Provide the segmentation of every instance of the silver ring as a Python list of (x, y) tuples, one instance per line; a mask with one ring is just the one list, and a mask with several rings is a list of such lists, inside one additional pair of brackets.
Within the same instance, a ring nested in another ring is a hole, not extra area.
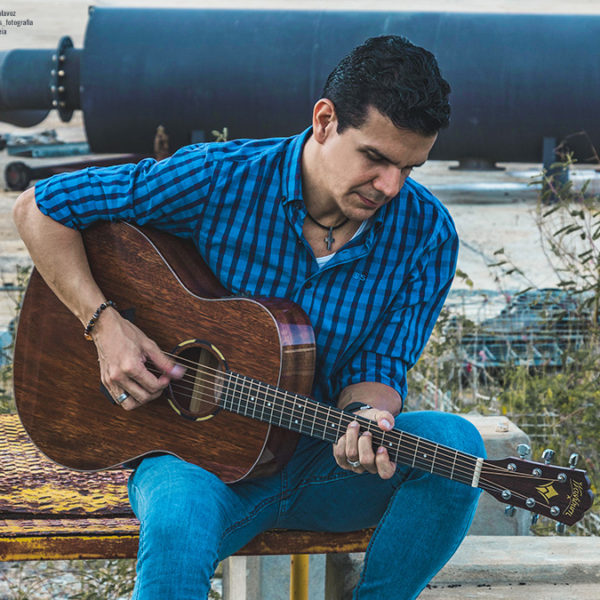
[(361, 466), (361, 464), (360, 460), (356, 461), (352, 461), (348, 459), (346, 459), (348, 464), (354, 468)]
[(124, 392), (118, 396), (115, 400), (117, 404), (121, 405), (130, 395), (129, 393), (125, 392)]

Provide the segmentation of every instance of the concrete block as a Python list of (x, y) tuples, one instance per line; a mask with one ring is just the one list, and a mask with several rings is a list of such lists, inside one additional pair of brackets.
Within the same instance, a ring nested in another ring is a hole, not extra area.
[[(269, 556), (229, 557), (224, 563), (223, 584), (223, 600), (290, 600), (290, 562), (291, 558), (288, 554), (287, 555)], [(308, 597), (312, 600), (325, 600), (325, 567), (326, 559), (325, 555), (311, 555), (309, 561), (309, 584)]]
[[(531, 512), (520, 509), (516, 509), (514, 516), (510, 517), (505, 514), (506, 505), (498, 501), (487, 493), (483, 492), (472, 524), (468, 535), (528, 535), (532, 516)], [(519, 444), (530, 444), (529, 436), (505, 417), (491, 416), (483, 416), (479, 414), (462, 415), (473, 423), (482, 436), (489, 459), (498, 459), (513, 456), (518, 457), (517, 448)]]

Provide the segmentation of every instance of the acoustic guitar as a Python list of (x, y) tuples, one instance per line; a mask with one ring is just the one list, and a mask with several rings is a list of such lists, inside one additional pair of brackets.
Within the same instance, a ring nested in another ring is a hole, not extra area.
[(25, 294), (17, 334), (14, 361), (15, 398), (20, 419), (36, 446), (53, 461), (76, 470), (90, 471), (114, 468), (153, 453), (169, 452), (212, 472), (228, 483), (273, 473), (285, 463), (293, 452), (300, 433), (334, 443), (354, 418), (373, 435), (373, 444), (387, 447), (391, 460), (484, 490), (503, 502), (529, 510), (570, 525), (579, 520), (592, 503), (593, 496), (585, 471), (512, 458), (486, 460), (399, 430), (383, 432), (374, 422), (308, 398), (314, 373), (315, 349), (313, 332), (306, 314), (294, 303), (281, 299), (231, 297), (200, 258), (192, 244), (153, 229), (136, 227), (125, 223), (98, 224), (82, 233), (93, 275), (107, 297), (116, 302), (119, 310), (187, 370), (183, 378), (172, 383), (161, 398), (129, 412), (116, 405), (101, 384), (95, 346), (84, 339), (80, 322), (62, 304), (34, 269)]

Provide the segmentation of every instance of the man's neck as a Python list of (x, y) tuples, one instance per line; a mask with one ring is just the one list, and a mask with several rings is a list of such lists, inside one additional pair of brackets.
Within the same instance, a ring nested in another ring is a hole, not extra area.
[(307, 212), (316, 220), (327, 225), (334, 225), (341, 221), (344, 217), (340, 212), (338, 207), (332, 199), (325, 197), (322, 191), (325, 188), (319, 183), (317, 166), (319, 159), (318, 154), (319, 150), (319, 146), (311, 135), (304, 145), (301, 161), (303, 198)]

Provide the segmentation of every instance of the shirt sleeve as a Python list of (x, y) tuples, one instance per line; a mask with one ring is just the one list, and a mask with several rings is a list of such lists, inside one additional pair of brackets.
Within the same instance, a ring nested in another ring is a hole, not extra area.
[(407, 393), (407, 372), (417, 361), (427, 343), (453, 281), (458, 253), (458, 238), (452, 226), (452, 231), (430, 249), (424, 253), (400, 288), (388, 310), (384, 313), (359, 349), (348, 361), (339, 375), (336, 387), (338, 395), (347, 385), (369, 381), (383, 383), (395, 389), (404, 401)]
[(66, 226), (77, 229), (85, 229), (97, 221), (127, 220), (142, 225), (152, 224), (172, 233), (185, 237), (188, 231), (190, 236), (190, 221), (198, 219), (204, 199), (208, 197), (213, 178), (213, 165), (207, 156), (207, 145), (196, 145), (183, 148), (167, 159), (160, 161), (148, 158), (136, 163), (101, 168), (93, 167), (71, 173), (63, 173), (38, 182), (35, 187), (36, 201), (41, 212)]

